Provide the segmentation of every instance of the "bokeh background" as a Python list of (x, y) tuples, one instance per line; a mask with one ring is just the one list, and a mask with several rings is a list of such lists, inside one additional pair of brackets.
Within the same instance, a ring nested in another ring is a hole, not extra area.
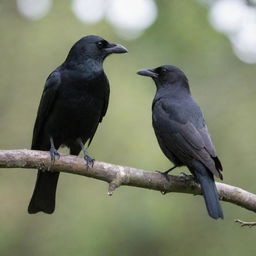
[[(165, 64), (174, 64), (182, 68), (188, 76), (193, 95), (203, 109), (211, 134), (224, 168), (224, 182), (255, 192), (256, 168), (256, 122), (255, 118), (256, 100), (255, 67), (256, 57), (256, 16), (255, 1), (235, 0), (204, 1), (186, 0), (159, 1), (147, 0), (128, 1), (114, 0), (101, 1), (21, 0), (16, 1), (0, 0), (0, 149), (30, 148), (33, 126), (45, 80), (50, 72), (63, 62), (72, 44), (84, 35), (97, 34), (111, 41), (123, 44), (129, 49), (129, 54), (110, 56), (104, 66), (112, 87), (108, 113), (99, 128), (88, 152), (98, 160), (150, 170), (165, 170), (171, 166), (158, 147), (151, 124), (151, 104), (155, 89), (152, 80), (135, 75), (137, 69)], [(256, 222), (256, 214), (222, 201), (225, 220), (213, 221), (207, 215), (202, 197), (182, 194), (168, 194), (164, 196), (158, 192), (130, 187), (120, 187), (111, 198), (107, 196), (107, 184), (96, 180), (68, 174), (61, 174), (58, 187), (56, 211), (51, 215), (27, 215), (27, 206), (35, 184), (36, 171), (21, 169), (0, 169), (0, 255), (78, 255), (161, 255), (181, 256), (185, 255), (224, 256), (256, 255), (256, 229), (242, 228), (232, 221), (236, 218)], [(188, 170), (181, 168), (174, 173)]]

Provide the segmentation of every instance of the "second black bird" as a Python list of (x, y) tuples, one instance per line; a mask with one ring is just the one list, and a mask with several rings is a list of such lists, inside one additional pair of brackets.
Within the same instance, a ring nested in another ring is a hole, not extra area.
[[(53, 162), (58, 153), (57, 150), (62, 144), (70, 148), (70, 154), (74, 155), (78, 155), (83, 148), (84, 152), (84, 158), (88, 164), (93, 164), (93, 159), (89, 157), (84, 149), (84, 145), (88, 140), (88, 145), (90, 144), (99, 124), (105, 115), (108, 107), (109, 95), (109, 83), (103, 69), (103, 62), (106, 57), (113, 53), (125, 53), (128, 51), (122, 46), (111, 43), (98, 36), (91, 35), (84, 37), (74, 44), (69, 53), (64, 63), (51, 73), (47, 79), (41, 99), (34, 128), (32, 144), (31, 149), (49, 151)], [(47, 213), (52, 213), (55, 208), (55, 196), (59, 173), (40, 170), (38, 170), (37, 180), (31, 200), (28, 209), (28, 213), (36, 213), (40, 211)]]
[(222, 166), (219, 160), (207, 129), (203, 115), (199, 107), (191, 95), (188, 81), (184, 73), (177, 67), (169, 65), (165, 65), (154, 69), (148, 69), (140, 70), (138, 74), (151, 77), (155, 82), (157, 89), (152, 106), (152, 111), (153, 125), (158, 142), (163, 152), (174, 165), (174, 167), (165, 172), (164, 175), (176, 167), (183, 166), (187, 166), (190, 171), (195, 177), (200, 184), (209, 215), (214, 219), (223, 218), (222, 210), (219, 201), (216, 187), (214, 181), (214, 175), (222, 179)]

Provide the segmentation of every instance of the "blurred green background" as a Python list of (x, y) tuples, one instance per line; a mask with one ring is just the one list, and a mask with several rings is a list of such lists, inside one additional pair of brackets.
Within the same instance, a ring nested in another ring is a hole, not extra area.
[[(255, 66), (242, 63), (234, 54), (227, 38), (213, 30), (208, 21), (206, 8), (194, 1), (178, 0), (157, 2), (158, 10), (158, 19), (141, 37), (130, 41), (121, 39), (109, 24), (103, 21), (93, 25), (87, 25), (79, 21), (71, 11), (69, 1), (56, 0), (50, 13), (40, 20), (30, 21), (18, 14), (15, 1), (1, 0), (0, 5), (0, 149), (30, 148), (33, 126), (44, 83), (49, 73), (63, 62), (72, 44), (84, 35), (97, 34), (111, 41), (123, 44), (129, 49), (129, 54), (113, 56), (107, 59), (104, 66), (111, 85), (110, 105), (105, 119), (99, 127), (93, 142), (89, 149), (90, 155), (98, 160), (150, 170), (167, 170), (171, 165), (161, 152), (156, 141), (151, 124), (151, 103), (156, 89), (151, 80), (135, 75), (138, 69), (146, 67), (154, 67), (164, 64), (174, 64), (182, 68), (188, 76), (193, 95), (203, 109), (211, 134), (224, 168), (224, 182), (255, 192), (256, 166), (256, 124), (255, 115), (256, 103)], [(208, 217), (202, 197), (182, 194), (168, 194), (163, 196), (158, 192), (129, 187), (120, 187), (111, 198), (107, 196), (107, 184), (96, 180), (68, 174), (61, 174), (57, 195), (57, 206), (53, 215), (27, 215), (27, 207), (34, 187), (36, 170), (14, 169), (0, 169), (0, 176), (0, 255), (64, 255), (171, 255), (176, 256), (187, 255), (224, 256), (256, 255), (256, 233), (255, 228), (242, 228), (233, 222), (235, 218), (256, 221), (256, 214), (230, 204), (222, 202), (225, 220), (214, 221)], [(174, 173), (188, 170), (181, 168)]]

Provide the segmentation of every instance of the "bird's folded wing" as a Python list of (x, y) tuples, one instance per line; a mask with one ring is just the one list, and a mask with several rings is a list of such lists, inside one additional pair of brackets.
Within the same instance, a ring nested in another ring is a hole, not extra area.
[(59, 87), (61, 82), (60, 74), (58, 71), (54, 71), (54, 72), (50, 74), (46, 81), (46, 82), (42, 96), (40, 102), (34, 127), (32, 143), (31, 149), (40, 149), (40, 134), (42, 130), (43, 126), (53, 107), (57, 93)]
[[(167, 140), (165, 138), (165, 143), (167, 143), (167, 147), (179, 158), (184, 159), (188, 159), (188, 163), (190, 159), (194, 159), (198, 160), (204, 164), (212, 173), (218, 177), (221, 176), (219, 172), (216, 167), (215, 160), (216, 156), (215, 149), (210, 138), (206, 125), (204, 123), (203, 116), (196, 115), (197, 120), (195, 120), (193, 125), (193, 113), (187, 118), (181, 116), (186, 113), (175, 106), (171, 106), (169, 102), (168, 106), (159, 104), (158, 109), (161, 113), (160, 115), (157, 115), (162, 117), (162, 119), (159, 123), (161, 132)], [(202, 119), (198, 121), (198, 116)], [(187, 119), (190, 121), (183, 122)], [(197, 125), (200, 128), (196, 128), (196, 123)]]

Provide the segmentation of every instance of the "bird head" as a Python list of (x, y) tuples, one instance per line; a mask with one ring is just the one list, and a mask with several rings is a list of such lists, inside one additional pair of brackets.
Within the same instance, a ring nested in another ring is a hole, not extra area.
[(186, 76), (182, 70), (175, 66), (169, 65), (165, 65), (152, 69), (143, 69), (138, 71), (137, 74), (150, 77), (153, 79), (158, 89), (159, 88), (160, 88), (167, 85), (180, 84), (179, 82), (185, 82), (186, 86), (188, 86), (188, 81)]
[(97, 60), (102, 61), (109, 55), (113, 53), (121, 54), (122, 53), (127, 53), (128, 51), (124, 46), (113, 43), (111, 43), (104, 39), (98, 36), (94, 35), (90, 35), (82, 38), (74, 44), (69, 53), (67, 57), (67, 61), (70, 60), (82, 60), (89, 57)]

